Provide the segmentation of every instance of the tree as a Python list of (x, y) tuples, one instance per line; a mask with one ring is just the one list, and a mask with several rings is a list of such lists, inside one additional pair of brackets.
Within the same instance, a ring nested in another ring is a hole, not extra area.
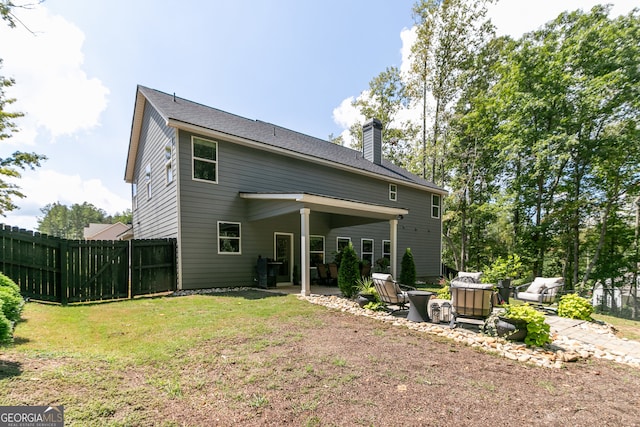
[(127, 218), (127, 213), (117, 214), (113, 217), (108, 217), (105, 211), (96, 207), (89, 203), (85, 202), (81, 204), (73, 204), (70, 208), (65, 205), (56, 202), (48, 205), (41, 209), (44, 216), (38, 218), (38, 231), (42, 233), (57, 237), (69, 239), (83, 239), (84, 229), (91, 223), (112, 223), (116, 222), (122, 218)]
[[(16, 209), (17, 205), (12, 201), (16, 198), (24, 198), (25, 196), (20, 190), (19, 186), (2, 178), (19, 179), (21, 176), (19, 169), (24, 170), (27, 168), (33, 169), (40, 166), (40, 162), (46, 160), (45, 156), (34, 153), (28, 153), (17, 151), (10, 156), (5, 158), (0, 158), (0, 215), (5, 215), (5, 213)], [(0, 75), (0, 141), (11, 137), (12, 133), (18, 131), (17, 125), (15, 124), (14, 120), (23, 116), (23, 113), (17, 112), (7, 111), (8, 107), (15, 102), (15, 98), (6, 98), (5, 89), (15, 84), (15, 80)], [(2, 0), (0, 3), (0, 16), (7, 22), (10, 27), (15, 27), (14, 17), (11, 12), (12, 8), (15, 7), (10, 1)], [(2, 59), (0, 59), (0, 70), (2, 65)]]
[[(353, 102), (353, 106), (358, 108), (361, 115), (368, 119), (378, 118), (383, 126), (382, 130), (383, 154), (388, 160), (401, 167), (411, 170), (411, 159), (413, 155), (411, 147), (412, 127), (410, 123), (400, 121), (398, 114), (401, 110), (406, 109), (408, 102), (405, 92), (405, 87), (398, 67), (389, 67), (369, 82), (369, 89), (363, 93)], [(350, 128), (351, 137), (359, 143), (353, 148), (362, 149), (362, 123), (356, 123)]]
[[(412, 60), (410, 82), (407, 88), (412, 97), (422, 105), (422, 176), (427, 179), (427, 168), (430, 167), (430, 178), (432, 182), (444, 185), (446, 180), (446, 173), (443, 162), (447, 154), (447, 141), (448, 125), (451, 118), (452, 108), (459, 96), (462, 83), (461, 76), (470, 65), (470, 61), (493, 32), (493, 27), (489, 21), (484, 21), (486, 14), (486, 4), (493, 0), (420, 0), (414, 5), (413, 12), (417, 27), (417, 41), (412, 47)], [(432, 120), (428, 116), (428, 106), (432, 98), (434, 104)], [(427, 145), (427, 133), (430, 133), (431, 145)], [(431, 165), (426, 164), (429, 156)]]
[(348, 243), (350, 244), (342, 249), (342, 254), (338, 272), (338, 286), (343, 294), (343, 295), (350, 299), (356, 292), (356, 282), (360, 279), (359, 260), (351, 242)]
[(411, 287), (415, 287), (416, 279), (416, 269), (413, 255), (410, 248), (406, 248), (406, 249), (401, 262), (401, 272), (399, 278), (401, 284)]

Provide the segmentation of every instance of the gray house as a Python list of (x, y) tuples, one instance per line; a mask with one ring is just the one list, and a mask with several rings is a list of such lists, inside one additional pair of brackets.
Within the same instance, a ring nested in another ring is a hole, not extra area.
[(364, 153), (292, 131), (269, 123), (244, 118), (139, 85), (137, 91), (124, 181), (132, 184), (133, 235), (137, 239), (173, 237), (178, 241), (178, 289), (189, 289), (252, 285), (258, 257), (272, 259), (278, 284), (290, 284), (300, 278), (302, 294), (309, 294), (315, 263), (331, 263), (334, 252), (351, 242), (359, 256), (373, 264), (380, 258), (388, 258), (393, 276), (398, 276), (401, 258), (406, 248), (412, 248), (418, 277), (431, 277), (440, 275), (441, 255), (441, 203), (445, 190), (386, 161), (381, 154), (381, 123), (374, 119), (364, 126)]

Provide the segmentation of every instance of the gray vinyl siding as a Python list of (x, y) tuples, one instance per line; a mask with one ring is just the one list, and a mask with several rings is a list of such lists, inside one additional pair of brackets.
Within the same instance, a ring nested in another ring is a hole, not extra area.
[[(295, 264), (300, 265), (300, 217), (299, 210), (273, 218), (251, 221), (256, 204), (283, 213), (282, 204), (246, 200), (239, 197), (239, 192), (311, 193), (407, 209), (411, 212), (398, 222), (398, 265), (406, 247), (411, 247), (415, 258), (418, 276), (438, 276), (440, 269), (440, 220), (431, 218), (431, 193), (398, 184), (398, 202), (389, 202), (389, 180), (378, 180), (317, 164), (200, 135), (196, 136), (218, 142), (218, 183), (194, 181), (192, 175), (191, 133), (179, 131), (180, 208), (182, 273), (182, 285), (184, 289), (227, 286), (251, 285), (257, 256), (273, 257), (274, 232), (294, 233)], [(353, 227), (332, 229), (332, 216), (312, 211), (310, 218), (311, 234), (325, 236), (325, 259), (331, 262), (337, 236), (351, 237), (357, 251), (360, 255), (360, 238), (374, 238), (374, 259), (380, 258), (382, 241), (389, 238), (389, 222), (384, 222)], [(217, 221), (241, 222), (241, 255), (217, 254)]]
[[(136, 159), (134, 180), (137, 184), (137, 199), (133, 204), (133, 219), (134, 235), (136, 239), (159, 238), (177, 238), (178, 234), (177, 190), (176, 151), (174, 146), (171, 161), (174, 174), (174, 179), (172, 183), (166, 184), (166, 169), (165, 146), (172, 141), (175, 134), (174, 129), (167, 127), (157, 111), (147, 103), (145, 109), (141, 133), (139, 153)], [(151, 173), (150, 180), (152, 188), (152, 194), (149, 200), (147, 196), (145, 169), (150, 163)]]

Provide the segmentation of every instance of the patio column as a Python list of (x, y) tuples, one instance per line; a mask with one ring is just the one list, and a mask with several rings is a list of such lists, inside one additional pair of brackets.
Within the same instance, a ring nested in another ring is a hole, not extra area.
[(310, 231), (309, 226), (310, 208), (301, 208), (300, 211), (301, 218), (300, 222), (301, 226), (301, 266), (300, 270), (301, 274), (301, 294), (305, 296), (310, 296)]
[(397, 272), (397, 233), (398, 219), (392, 219), (389, 221), (390, 227), (390, 263), (391, 273), (394, 279), (398, 281)]

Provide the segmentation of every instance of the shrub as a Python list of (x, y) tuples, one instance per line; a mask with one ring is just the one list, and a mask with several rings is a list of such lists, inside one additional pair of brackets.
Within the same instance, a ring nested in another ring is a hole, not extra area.
[(496, 284), (500, 280), (509, 278), (514, 279), (522, 275), (524, 270), (520, 257), (516, 254), (511, 254), (506, 259), (499, 256), (490, 266), (483, 267), (482, 283), (491, 283)]
[(15, 322), (19, 321), (24, 305), (24, 300), (21, 295), (19, 287), (9, 278), (1, 273), (0, 274), (0, 301), (2, 301), (2, 311), (5, 318), (11, 322)]
[(0, 344), (7, 344), (11, 342), (13, 338), (13, 329), (12, 324), (5, 316), (2, 309), (3, 302), (0, 298)]
[(593, 312), (593, 307), (588, 300), (576, 294), (569, 294), (562, 296), (558, 304), (558, 315), (561, 317), (584, 320), (591, 320), (591, 315)]
[(550, 342), (550, 326), (545, 321), (545, 316), (534, 308), (528, 304), (518, 305), (512, 305), (506, 304), (504, 305), (506, 312), (500, 316), (515, 319), (521, 319), (527, 322), (527, 335), (524, 341), (526, 345), (535, 346), (542, 346), (545, 344)]
[(351, 243), (342, 250), (340, 266), (338, 272), (338, 286), (343, 294), (343, 295), (350, 299), (356, 292), (356, 283), (360, 277), (359, 262), (357, 255)]
[(439, 283), (441, 287), (437, 292), (437, 298), (440, 299), (450, 300), (451, 299), (450, 288), (450, 284), (449, 280), (442, 278)]
[(399, 279), (400, 283), (407, 286), (415, 287), (416, 277), (416, 269), (414, 259), (410, 248), (407, 248), (403, 256), (401, 264), (401, 271)]

